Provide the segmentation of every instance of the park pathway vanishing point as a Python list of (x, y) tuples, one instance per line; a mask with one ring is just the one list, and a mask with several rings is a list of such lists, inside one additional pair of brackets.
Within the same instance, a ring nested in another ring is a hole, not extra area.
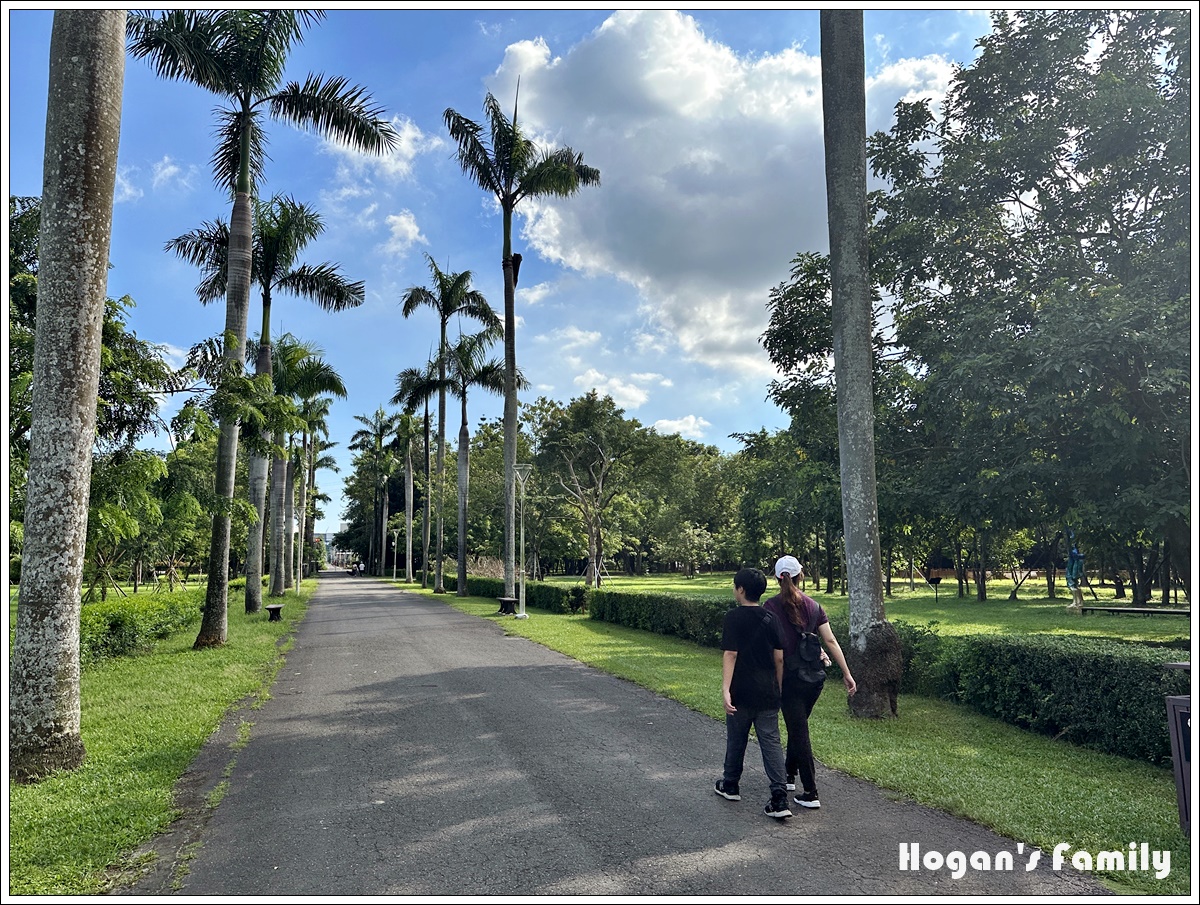
[[(219, 807), (195, 809), (157, 843), (159, 865), (125, 894), (316, 896), (417, 895), (714, 895), (1096, 895), (1106, 891), (1087, 876), (1050, 869), (1048, 857), (1027, 872), (1031, 850), (968, 822), (892, 797), (873, 785), (819, 767), (822, 807), (779, 823), (761, 813), (769, 792), (755, 744), (748, 749), (741, 802), (728, 802), (712, 792), (725, 750), (723, 724), (521, 638), (504, 635), (503, 623), (462, 614), (439, 600), (404, 592), (384, 582), (325, 572), (267, 703), (229, 719), (180, 784), (194, 799), (227, 780)], [(949, 870), (900, 870), (900, 844), (916, 842), (922, 851), (1014, 853), (1014, 869), (952, 876)], [(236, 743), (240, 722), (253, 722), (248, 743)]]

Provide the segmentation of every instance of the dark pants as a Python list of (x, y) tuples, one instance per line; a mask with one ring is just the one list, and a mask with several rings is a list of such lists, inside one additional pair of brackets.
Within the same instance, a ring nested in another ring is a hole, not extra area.
[(748, 743), (750, 731), (752, 726), (757, 736), (764, 768), (773, 796), (786, 794), (782, 746), (778, 726), (778, 710), (750, 711), (740, 708), (736, 714), (726, 714), (727, 745), (723, 771), (724, 780), (731, 783), (738, 783), (743, 772), (744, 758)]
[(791, 677), (785, 677), (783, 689), (781, 710), (787, 730), (786, 770), (788, 777), (799, 777), (801, 789), (806, 792), (816, 792), (815, 763), (812, 751), (808, 723), (808, 718), (823, 688), (824, 682), (814, 683), (801, 681)]

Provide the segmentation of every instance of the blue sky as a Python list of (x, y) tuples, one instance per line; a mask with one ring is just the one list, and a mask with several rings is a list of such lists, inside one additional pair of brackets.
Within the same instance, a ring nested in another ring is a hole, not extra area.
[[(766, 325), (766, 293), (787, 276), (790, 259), (800, 250), (827, 250), (821, 121), (818, 11), (814, 10), (473, 10), (331, 11), (289, 58), (288, 79), (319, 71), (366, 86), (404, 137), (400, 148), (385, 160), (363, 158), (282, 124), (271, 124), (263, 197), (283, 192), (320, 210), (327, 232), (307, 249), (303, 260), (339, 262), (348, 278), (365, 280), (368, 299), (359, 309), (331, 315), (300, 299), (276, 298), (272, 328), (317, 343), (348, 384), (349, 399), (336, 401), (330, 420), (334, 454), (347, 472), (354, 417), (388, 405), (398, 371), (427, 361), (437, 337), (432, 312), (403, 319), (399, 300), (407, 287), (428, 284), (427, 252), (443, 270), (472, 270), (475, 287), (502, 310), (500, 217), (491, 199), (460, 172), (441, 117), (447, 106), (478, 121), (488, 90), (509, 108), (520, 76), (520, 120), (543, 143), (570, 145), (601, 172), (601, 184), (566, 200), (521, 204), (513, 247), (524, 255), (517, 295), (518, 362), (538, 394), (565, 401), (593, 389), (609, 394), (643, 424), (733, 450), (732, 433), (784, 427), (786, 417), (764, 397), (774, 371), (756, 340)], [(196, 270), (163, 251), (165, 242), (218, 217), (228, 219), (230, 204), (210, 178), (215, 98), (192, 86), (157, 79), (146, 62), (128, 60), (108, 294), (137, 301), (130, 327), (174, 357), (223, 328), (223, 304), (202, 307), (195, 299)], [(886, 128), (897, 99), (942, 95), (956, 65), (971, 61), (975, 39), (989, 31), (986, 11), (866, 11), (868, 130)], [(8, 192), (40, 195), (51, 11), (6, 4)], [(341, 475), (324, 472), (319, 481), (333, 499), (318, 530), (335, 530), (341, 515)], [(501, 400), (479, 394), (470, 401), (470, 420), (500, 416)], [(250, 319), (252, 333), (260, 320), (254, 295)], [(458, 430), (454, 407), (448, 435)]]

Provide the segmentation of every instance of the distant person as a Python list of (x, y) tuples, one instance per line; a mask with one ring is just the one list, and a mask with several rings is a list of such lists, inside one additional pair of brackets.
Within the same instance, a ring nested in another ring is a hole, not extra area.
[(820, 804), (815, 778), (815, 762), (811, 746), (808, 719), (823, 688), (825, 677), (824, 666), (830, 665), (829, 654), (841, 669), (846, 690), (851, 695), (856, 693), (856, 685), (841, 649), (829, 626), (827, 614), (817, 602), (800, 591), (796, 584), (803, 569), (795, 557), (786, 554), (775, 564), (775, 573), (780, 585), (780, 593), (767, 601), (763, 608), (774, 615), (780, 624), (785, 667), (782, 683), (781, 708), (788, 734), (786, 761), (787, 790), (796, 790), (797, 776), (800, 781), (800, 790), (793, 800), (803, 808), (818, 809)]
[(722, 687), (726, 721), (727, 739), (722, 778), (715, 783), (715, 793), (731, 801), (740, 801), (740, 783), (751, 726), (755, 729), (765, 771), (770, 785), (771, 797), (763, 811), (769, 816), (782, 820), (793, 816), (788, 805), (784, 761), (778, 722), (783, 664), (783, 651), (777, 619), (761, 607), (759, 601), (767, 583), (764, 574), (759, 569), (743, 568), (734, 577), (736, 606), (725, 615), (721, 645), (723, 652)]
[(1084, 599), (1082, 589), (1085, 578), (1084, 556), (1080, 552), (1077, 546), (1072, 545), (1068, 555), (1066, 571), (1066, 583), (1072, 595), (1072, 603), (1070, 607), (1077, 610), (1083, 606)]
[(365, 563), (361, 560), (358, 564), (358, 573), (360, 577), (365, 576), (365, 569), (366, 571)]

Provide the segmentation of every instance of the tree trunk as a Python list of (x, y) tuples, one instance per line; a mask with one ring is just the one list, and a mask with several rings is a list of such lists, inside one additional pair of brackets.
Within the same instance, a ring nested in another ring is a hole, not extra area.
[(59, 10), (54, 13), (51, 39), (32, 391), (34, 416), (30, 430), (23, 568), (9, 676), (9, 777), (16, 782), (35, 781), (54, 772), (78, 767), (86, 757), (80, 731), (80, 693), (79, 620), (101, 347), (111, 235), (112, 210), (123, 95), (125, 12), (121, 10)]
[[(271, 527), (270, 550), (270, 581), (269, 596), (274, 597), (284, 596), (287, 586), (285, 581), (284, 508), (284, 496), (286, 485), (286, 464), (282, 456), (276, 455), (272, 458), (270, 501)], [(275, 445), (282, 447), (285, 438), (278, 432), (275, 436)]]
[(386, 571), (387, 527), (389, 512), (389, 501), (388, 485), (389, 479), (387, 475), (382, 475), (380, 489), (381, 497), (380, 534), (380, 554), (377, 575), (385, 578)]
[(502, 262), (504, 286), (504, 364), (503, 451), (504, 512), (504, 574), (505, 596), (511, 598), (515, 596), (516, 515), (515, 482), (518, 401), (517, 396), (515, 338), (515, 288), (511, 244), (511, 208), (504, 210), (504, 242)]
[(249, 498), (256, 511), (256, 520), (248, 527), (248, 535), (246, 563), (245, 613), (261, 612), (262, 607), (262, 580), (264, 564), (263, 551), (267, 513), (267, 476), (269, 459), (255, 455), (249, 458)]
[(445, 593), (443, 569), (444, 549), (444, 506), (445, 472), (446, 401), (445, 380), (447, 346), (446, 341), (446, 322), (441, 320), (441, 343), (438, 361), (439, 371), (439, 401), (438, 424), (436, 540), (435, 593)]
[(467, 595), (467, 526), (469, 479), (469, 433), (465, 397), (463, 403), (462, 423), (460, 427), (458, 443), (458, 499), (457, 513), (458, 517), (457, 574), (457, 595), (461, 597)]
[(293, 588), (299, 593), (300, 584), (304, 576), (305, 550), (305, 530), (307, 497), (306, 493), (307, 489), (306, 475), (304, 469), (308, 448), (308, 439), (306, 433), (302, 439), (299, 478), (299, 500), (297, 506), (298, 511), (297, 546)]
[(849, 700), (855, 716), (877, 718), (895, 716), (902, 664), (897, 633), (885, 617), (882, 590), (873, 429), (871, 289), (867, 253), (865, 78), (862, 10), (822, 10), (820, 16), (825, 162), (830, 241), (830, 267), (833, 305), (833, 340), (844, 533), (849, 589), (850, 643), (847, 655), (859, 689)]
[(284, 514), (284, 535), (283, 554), (284, 576), (283, 580), (285, 591), (293, 587), (294, 583), (294, 572), (293, 568), (294, 554), (294, 534), (295, 514), (294, 510), (295, 500), (295, 470), (293, 462), (289, 456), (285, 464), (284, 481), (285, 485), (283, 502)]
[(426, 404), (424, 422), (426, 491), (424, 495), (423, 508), (422, 542), (423, 546), (422, 559), (422, 589), (428, 588), (429, 583), (429, 556), (431, 529), (431, 495), (432, 491), (431, 472), (430, 426), (429, 419), (428, 404)]
[(414, 487), (412, 449), (412, 442), (410, 437), (406, 447), (405, 480), (406, 549), (405, 578), (406, 582), (411, 584), (413, 580), (413, 520), (414, 512), (413, 497)]

